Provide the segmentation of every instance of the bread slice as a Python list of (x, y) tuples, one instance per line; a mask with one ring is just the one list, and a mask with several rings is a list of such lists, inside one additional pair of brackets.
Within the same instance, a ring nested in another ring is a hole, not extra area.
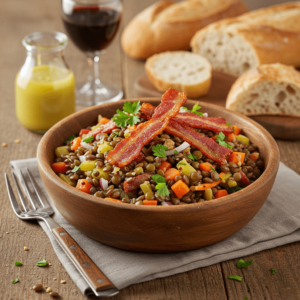
[(192, 0), (176, 2), (169, 0), (161, 0), (150, 6), (135, 16), (124, 29), (121, 38), (121, 44), (123, 49), (126, 54), (134, 58), (145, 59), (154, 54), (166, 51), (183, 50), (188, 49), (192, 37), (198, 30), (211, 23), (227, 17), (232, 17), (240, 15), (248, 10), (242, 0)]
[(195, 98), (205, 94), (208, 92), (211, 82), (211, 66), (208, 60), (197, 54), (184, 51), (176, 51), (172, 52), (166, 52), (154, 55), (147, 59), (145, 66), (146, 72), (150, 81), (159, 91), (164, 92), (171, 87), (187, 94), (187, 97)]
[(192, 51), (206, 57), (211, 63), (214, 68), (238, 76), (252, 68), (254, 68), (261, 64), (280, 63), (289, 65), (300, 66), (300, 2), (292, 2), (273, 6), (244, 14), (238, 17), (222, 20), (208, 26), (196, 33), (191, 42)]
[(296, 71), (293, 67), (277, 63), (277, 64), (262, 65), (243, 74), (233, 85), (228, 95), (226, 102), (226, 108), (248, 115), (279, 115), (300, 116), (300, 72)]

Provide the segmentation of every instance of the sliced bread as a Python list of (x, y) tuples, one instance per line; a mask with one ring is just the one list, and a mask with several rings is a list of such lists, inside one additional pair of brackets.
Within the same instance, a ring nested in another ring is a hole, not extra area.
[(296, 71), (293, 67), (277, 63), (278, 64), (262, 65), (247, 72), (237, 79), (231, 88), (226, 101), (226, 108), (248, 115), (279, 115), (300, 116), (300, 72)]
[(213, 68), (221, 70), (234, 75), (240, 75), (252, 68), (254, 68), (261, 64), (282, 63), (288, 65), (300, 66), (300, 2), (292, 2), (273, 6), (244, 14), (238, 17), (221, 20), (206, 27), (196, 33), (191, 42), (192, 51), (199, 54), (207, 58), (211, 63)]
[(211, 66), (207, 59), (197, 54), (184, 51), (176, 51), (172, 52), (166, 52), (155, 55), (147, 59), (145, 66), (146, 72), (150, 81), (155, 87), (157, 89), (162, 92), (166, 91), (170, 87), (186, 93), (188, 97), (195, 98), (205, 94), (208, 92), (211, 82)]

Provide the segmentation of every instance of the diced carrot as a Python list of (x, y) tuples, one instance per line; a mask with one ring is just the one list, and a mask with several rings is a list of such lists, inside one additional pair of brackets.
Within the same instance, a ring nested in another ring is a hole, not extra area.
[(232, 126), (234, 131), (232, 132), (236, 135), (239, 135), (241, 133), (241, 129), (237, 126)]
[(230, 133), (232, 134), (227, 135), (229, 140), (229, 142), (231, 142), (235, 140), (236, 138), (234, 133)]
[(232, 152), (228, 160), (228, 162), (232, 162), (235, 163), (240, 166), (242, 165), (245, 157), (245, 153), (241, 152)]
[(203, 163), (201, 163), (200, 166), (200, 170), (203, 171), (209, 171), (213, 170), (210, 168), (213, 168), (212, 164), (211, 164), (207, 162)]
[(220, 198), (228, 195), (228, 192), (225, 190), (218, 190), (214, 195), (215, 198)]
[(189, 188), (182, 180), (177, 181), (175, 184), (174, 183), (171, 187), (171, 188), (174, 192), (178, 198), (180, 198), (189, 192), (190, 189)]
[(81, 179), (79, 180), (78, 181), (76, 187), (79, 190), (86, 193), (90, 193), (89, 192), (92, 186), (86, 179)]
[(172, 180), (174, 181), (176, 176), (180, 176), (180, 172), (176, 169), (175, 168), (172, 168), (168, 169), (165, 173), (165, 177), (167, 181)]
[(97, 123), (100, 124), (105, 124), (109, 122), (111, 120), (107, 118), (103, 118)]
[(53, 169), (55, 173), (61, 173), (65, 174), (68, 170), (71, 170), (65, 166), (68, 164), (64, 162), (57, 162), (52, 164), (52, 169)]
[(165, 172), (171, 167), (171, 164), (169, 162), (165, 161), (164, 160), (158, 168), (159, 169)]
[(157, 205), (157, 200), (143, 200), (143, 205)]
[(79, 137), (78, 137), (74, 139), (73, 142), (72, 146), (72, 150), (77, 150), (80, 146), (81, 142), (81, 138)]
[(81, 129), (80, 134), (79, 132), (79, 137), (83, 137), (81, 136), (88, 133), (92, 130), (87, 129)]
[(220, 174), (219, 172), (219, 177), (221, 178), (224, 174), (225, 176), (225, 172), (221, 172)]
[(221, 181), (220, 179), (219, 181), (218, 181), (211, 183), (207, 183), (201, 184), (197, 186), (195, 186), (195, 190), (199, 191), (200, 190), (205, 190), (209, 188), (212, 188), (218, 185)]
[(251, 153), (250, 156), (249, 156), (251, 160), (256, 161), (259, 157), (259, 153), (257, 152), (253, 152), (255, 153)]
[(117, 202), (122, 203), (122, 200), (111, 198), (105, 198), (105, 200), (107, 200)]
[(212, 138), (213, 140), (217, 140), (215, 139), (218, 137), (214, 136)]

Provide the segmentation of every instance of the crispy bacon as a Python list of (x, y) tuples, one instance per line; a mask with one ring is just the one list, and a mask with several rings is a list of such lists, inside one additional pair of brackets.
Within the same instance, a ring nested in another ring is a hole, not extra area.
[[(194, 113), (188, 112), (184, 113), (178, 113), (172, 120), (177, 122), (184, 123), (192, 127), (197, 128), (201, 128), (211, 130), (217, 133), (222, 132), (226, 135), (231, 133), (233, 132), (233, 128), (228, 126), (225, 119), (224, 118), (216, 117), (202, 117)], [(150, 104), (146, 103), (143, 103), (142, 108), (141, 106), (142, 117), (147, 118), (145, 119), (150, 119), (154, 113), (155, 107)]]
[(108, 123), (104, 124), (101, 125), (88, 133), (86, 137), (94, 136), (93, 137), (95, 138), (97, 134), (102, 133), (111, 133), (113, 129), (116, 129), (117, 127), (116, 123), (114, 121), (110, 120)]
[(160, 105), (155, 109), (152, 119), (144, 123), (141, 123), (135, 130), (131, 132), (129, 136), (117, 144), (114, 150), (110, 151), (106, 158), (111, 164), (115, 164), (121, 167), (127, 165), (134, 160), (138, 156), (141, 151), (142, 147), (150, 141), (161, 132), (165, 129), (170, 119), (175, 116), (178, 112), (181, 106), (185, 103), (187, 99), (185, 93), (180, 93), (176, 90), (170, 88), (162, 97), (162, 101)]
[(141, 151), (137, 157), (136, 157), (134, 161), (138, 163), (139, 163), (145, 159), (146, 157)]
[(210, 138), (203, 136), (197, 132), (189, 126), (183, 123), (175, 122), (172, 118), (169, 122), (168, 126), (164, 129), (167, 133), (172, 134), (179, 137), (193, 146), (199, 149), (204, 155), (220, 164), (226, 164), (226, 157), (233, 151), (226, 147), (220, 145)]
[(143, 174), (136, 176), (133, 181), (129, 182), (124, 182), (124, 191), (127, 193), (140, 187), (140, 185), (151, 178), (151, 174), (147, 173), (143, 173)]

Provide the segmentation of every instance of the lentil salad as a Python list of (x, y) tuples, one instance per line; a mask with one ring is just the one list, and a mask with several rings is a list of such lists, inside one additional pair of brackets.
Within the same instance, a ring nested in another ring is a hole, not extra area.
[(170, 88), (162, 97), (162, 103), (156, 108), (146, 102), (142, 105), (138, 102), (125, 102), (123, 111), (119, 110), (111, 120), (100, 116), (97, 124), (92, 127), (82, 129), (78, 136), (71, 136), (65, 145), (56, 148), (55, 153), (56, 157), (52, 167), (62, 180), (81, 191), (107, 200), (137, 205), (184, 205), (217, 199), (238, 191), (254, 182), (262, 173), (264, 166), (264, 162), (259, 153), (258, 147), (249, 140), (239, 127), (229, 124), (224, 118), (209, 117), (199, 111), (200, 107), (196, 104), (191, 111), (182, 106), (186, 101), (186, 95)]

